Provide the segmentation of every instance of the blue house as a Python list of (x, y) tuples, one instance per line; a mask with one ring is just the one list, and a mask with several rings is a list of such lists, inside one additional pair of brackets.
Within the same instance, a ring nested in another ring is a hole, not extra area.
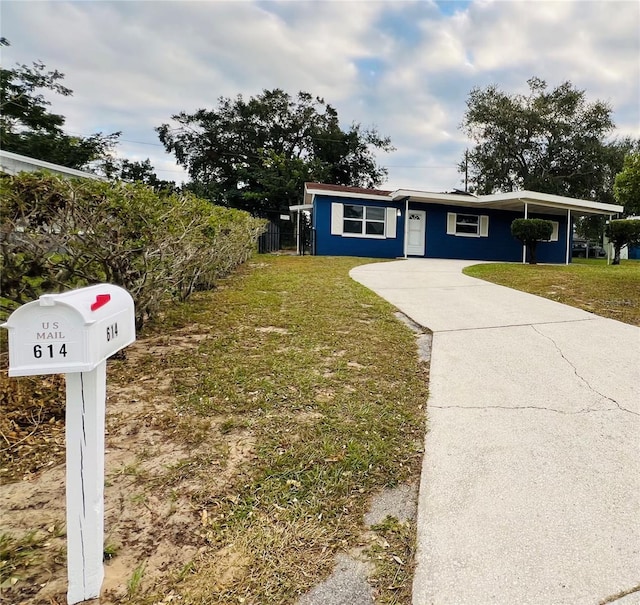
[(553, 231), (550, 241), (537, 244), (537, 261), (544, 263), (570, 263), (573, 226), (576, 217), (600, 214), (612, 217), (623, 211), (621, 206), (528, 191), (521, 191), (479, 196), (463, 192), (441, 193), (401, 189), (390, 191), (312, 183), (305, 183), (304, 204), (289, 207), (297, 217), (299, 253), (303, 248), (303, 224), (310, 224), (310, 250), (315, 255), (340, 255), (391, 258), (415, 257), (526, 262), (524, 246), (510, 234), (511, 223), (517, 218), (540, 218), (552, 221)]

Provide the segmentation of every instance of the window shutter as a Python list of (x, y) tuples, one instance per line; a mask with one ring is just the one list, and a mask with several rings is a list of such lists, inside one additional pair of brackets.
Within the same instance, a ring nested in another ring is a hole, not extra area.
[(553, 230), (549, 241), (558, 241), (559, 231), (559, 222), (557, 221), (551, 221), (553, 225)]
[(396, 209), (391, 207), (386, 207), (386, 227), (385, 231), (386, 235), (386, 238), (396, 238), (397, 223), (396, 214)]
[(455, 235), (456, 231), (456, 213), (447, 213), (447, 234), (454, 235)]
[(343, 204), (339, 203), (331, 203), (331, 235), (343, 235)]
[(479, 233), (480, 237), (488, 237), (489, 223), (489, 216), (487, 215), (481, 215), (480, 218), (480, 226)]

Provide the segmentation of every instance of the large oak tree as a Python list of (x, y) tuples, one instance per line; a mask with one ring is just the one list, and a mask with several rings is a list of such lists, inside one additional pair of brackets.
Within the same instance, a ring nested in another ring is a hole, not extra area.
[[(57, 70), (48, 71), (42, 62), (35, 62), (31, 65), (18, 65), (10, 69), (0, 68), (0, 145), (2, 149), (38, 159), (77, 169), (86, 167), (89, 163), (106, 157), (115, 144), (120, 133), (105, 135), (98, 133), (85, 137), (67, 135), (63, 130), (65, 117), (50, 111), (51, 102), (45, 96), (46, 91), (65, 96), (72, 96), (72, 91), (61, 83), (65, 75)], [(2, 45), (9, 45), (6, 39)]]
[[(523, 189), (613, 203), (613, 180), (622, 167), (623, 158), (633, 145), (631, 140), (613, 141), (607, 140), (614, 128), (610, 105), (601, 101), (588, 102), (584, 92), (568, 81), (550, 90), (545, 81), (535, 77), (528, 80), (529, 94), (509, 94), (492, 85), (485, 88), (475, 88), (470, 92), (462, 124), (463, 131), (475, 142), (475, 147), (468, 152), (469, 181), (476, 192), (482, 194)], [(460, 165), (460, 170), (464, 172), (465, 160)]]
[(374, 150), (391, 151), (390, 139), (379, 135), (375, 129), (366, 129), (355, 123), (345, 130), (340, 127), (337, 111), (322, 99), (301, 91), (294, 97), (279, 89), (273, 89), (246, 100), (240, 94), (235, 99), (220, 97), (215, 109), (201, 109), (192, 114), (183, 112), (171, 117), (178, 125), (164, 124), (157, 128), (161, 142), (189, 172), (192, 189), (217, 203), (250, 211), (256, 214), (287, 211), (289, 205), (300, 203), (304, 181), (320, 181), (333, 184), (370, 187), (382, 184), (388, 172), (376, 163)]

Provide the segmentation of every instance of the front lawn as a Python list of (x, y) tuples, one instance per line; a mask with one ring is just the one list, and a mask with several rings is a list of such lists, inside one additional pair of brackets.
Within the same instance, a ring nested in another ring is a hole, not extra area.
[(574, 259), (570, 265), (527, 265), (511, 263), (479, 264), (469, 267), (463, 271), (467, 275), (534, 294), (589, 311), (599, 315), (635, 325), (640, 327), (640, 261), (634, 260), (622, 261), (621, 266), (607, 265), (606, 259)]
[[(380, 565), (372, 581), (380, 603), (410, 603), (415, 526), (390, 523), (368, 532), (362, 519), (372, 495), (384, 487), (419, 481), (425, 425), (426, 367), (418, 361), (415, 337), (394, 315), (393, 307), (347, 276), (352, 267), (371, 261), (366, 259), (260, 255), (213, 291), (197, 293), (187, 304), (173, 305), (126, 350), (126, 360), (112, 358), (108, 365), (105, 499), (106, 573), (102, 603), (289, 604), (331, 572), (336, 554), (359, 548)], [(6, 379), (6, 359), (1, 383), (7, 426), (3, 428), (0, 547), (4, 550), (0, 582), (9, 602), (65, 602), (66, 574), (64, 563), (64, 386), (38, 377)]]

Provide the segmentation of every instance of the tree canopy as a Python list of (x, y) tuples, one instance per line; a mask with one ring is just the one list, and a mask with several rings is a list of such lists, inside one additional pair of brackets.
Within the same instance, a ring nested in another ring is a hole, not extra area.
[(616, 200), (620, 205), (624, 206), (626, 215), (640, 215), (640, 151), (628, 154), (625, 158), (622, 170), (616, 176), (614, 186), (614, 193)]
[[(588, 102), (584, 91), (567, 81), (550, 90), (545, 81), (535, 77), (528, 80), (529, 93), (525, 95), (504, 93), (495, 84), (484, 88), (475, 88), (470, 92), (461, 128), (477, 144), (468, 154), (469, 180), (476, 192), (482, 194), (525, 189), (577, 198), (613, 203), (613, 179), (622, 167), (623, 158), (633, 145), (632, 140), (610, 141), (606, 139), (614, 129), (610, 106), (602, 101)], [(458, 168), (464, 172), (465, 163), (464, 159)]]
[(46, 99), (43, 92), (50, 91), (63, 96), (72, 96), (72, 91), (61, 83), (65, 75), (56, 70), (48, 71), (42, 62), (34, 62), (32, 66), (18, 65), (11, 69), (0, 69), (0, 145), (3, 149), (38, 159), (77, 169), (85, 167), (88, 163), (105, 157), (115, 144), (120, 133), (105, 134), (97, 133), (87, 137), (78, 137), (65, 134), (62, 128), (65, 122), (65, 117), (50, 111), (51, 102)]
[[(148, 158), (143, 162), (117, 158), (112, 153), (121, 133), (115, 132), (108, 135), (97, 133), (85, 137), (68, 135), (62, 130), (66, 120), (64, 116), (50, 111), (51, 102), (44, 96), (47, 91), (64, 96), (72, 96), (72, 90), (63, 85), (64, 74), (57, 70), (48, 70), (42, 62), (35, 62), (31, 65), (17, 65), (12, 69), (0, 69), (0, 148), (30, 157), (77, 169), (91, 169), (113, 179), (147, 184), (155, 188), (172, 191), (176, 189), (175, 183), (158, 179)], [(5, 38), (0, 38), (0, 45), (9, 46), (10, 42)]]
[(219, 204), (249, 210), (257, 214), (273, 211), (287, 211), (289, 205), (299, 203), (304, 181), (320, 181), (333, 184), (370, 187), (382, 184), (388, 172), (376, 163), (374, 150), (392, 151), (390, 139), (379, 135), (375, 129), (366, 129), (354, 122), (346, 131), (340, 127), (337, 111), (322, 99), (301, 91), (294, 97), (279, 89), (264, 91), (259, 95), (246, 100), (239, 94), (235, 99), (220, 97), (216, 108), (199, 110), (192, 114), (181, 113), (171, 117), (178, 123), (177, 129), (166, 123), (157, 128), (161, 142), (189, 172), (193, 190)]

